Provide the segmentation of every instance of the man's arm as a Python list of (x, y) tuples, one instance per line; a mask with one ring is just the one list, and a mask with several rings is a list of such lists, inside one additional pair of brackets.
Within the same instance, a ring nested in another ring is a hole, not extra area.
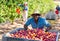
[(31, 24), (31, 19), (30, 19), (25, 23), (24, 27), (26, 31), (27, 30), (29, 25)]
[(27, 30), (28, 28), (28, 26), (24, 25), (24, 29)]
[(45, 19), (45, 26), (47, 27), (46, 30), (47, 31), (51, 29), (52, 29), (52, 27), (50, 23)]
[(24, 7), (24, 5), (22, 4), (18, 4), (18, 6)]
[(50, 26), (46, 28), (46, 31), (50, 30), (51, 28), (52, 30), (52, 26)]

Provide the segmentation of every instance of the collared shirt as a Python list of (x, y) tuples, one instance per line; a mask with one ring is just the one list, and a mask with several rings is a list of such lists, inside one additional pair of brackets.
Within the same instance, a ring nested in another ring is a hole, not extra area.
[(32, 26), (32, 28), (44, 28), (44, 26), (49, 27), (51, 26), (49, 22), (44, 18), (39, 17), (38, 19), (38, 23), (36, 25), (34, 18), (32, 18), (28, 19), (26, 23), (24, 24), (27, 26), (31, 24)]
[(24, 4), (17, 4), (22, 7), (23, 7), (23, 10), (28, 11), (28, 6), (24, 6)]

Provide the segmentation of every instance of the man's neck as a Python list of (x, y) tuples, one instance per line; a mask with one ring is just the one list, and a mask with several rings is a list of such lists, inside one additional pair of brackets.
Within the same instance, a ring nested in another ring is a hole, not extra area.
[(34, 21), (36, 22), (35, 23), (37, 24), (38, 23), (38, 19)]

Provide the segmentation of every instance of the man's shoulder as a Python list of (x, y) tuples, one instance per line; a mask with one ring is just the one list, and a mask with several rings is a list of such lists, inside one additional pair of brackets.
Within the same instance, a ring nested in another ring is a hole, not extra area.
[(33, 20), (33, 18), (29, 18), (28, 20)]
[(46, 18), (42, 17), (39, 18), (42, 20), (46, 20)]

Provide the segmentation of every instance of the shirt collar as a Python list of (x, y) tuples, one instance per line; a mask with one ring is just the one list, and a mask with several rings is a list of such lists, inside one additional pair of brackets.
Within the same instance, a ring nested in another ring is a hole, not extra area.
[[(41, 18), (42, 17), (38, 17), (38, 22)], [(33, 18), (32, 18), (33, 20), (35, 19)]]

